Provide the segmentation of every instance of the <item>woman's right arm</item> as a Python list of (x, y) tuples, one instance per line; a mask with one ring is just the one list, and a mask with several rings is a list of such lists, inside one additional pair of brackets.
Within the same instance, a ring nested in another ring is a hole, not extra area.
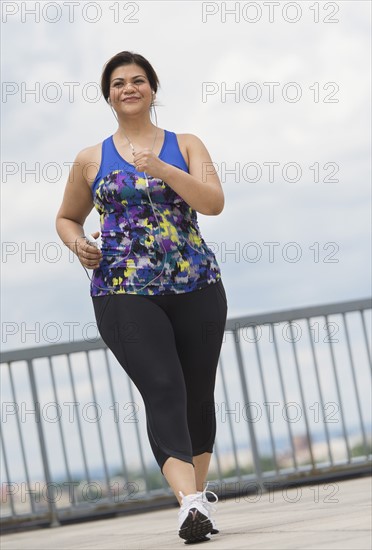
[[(59, 236), (65, 245), (69, 247), (78, 257), (81, 263), (86, 267), (90, 269), (94, 269), (98, 267), (102, 258), (101, 251), (92, 245), (87, 243), (84, 237), (84, 223), (88, 215), (94, 206), (92, 196), (91, 189), (89, 183), (94, 180), (92, 166), (97, 165), (95, 161), (91, 160), (97, 155), (97, 145), (83, 150), (78, 154), (70, 171), (64, 193), (63, 200), (56, 217), (56, 229)], [(96, 231), (93, 235), (96, 237), (100, 234)], [(98, 173), (98, 165), (94, 173)]]

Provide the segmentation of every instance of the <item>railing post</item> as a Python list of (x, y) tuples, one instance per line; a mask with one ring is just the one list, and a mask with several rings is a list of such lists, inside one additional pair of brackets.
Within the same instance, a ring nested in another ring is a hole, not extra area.
[(262, 471), (258, 449), (256, 439), (254, 428), (251, 419), (250, 410), (249, 403), (250, 405), (249, 393), (246, 379), (245, 375), (242, 355), (240, 346), (238, 329), (235, 328), (233, 332), (238, 366), (241, 382), (243, 397), (245, 402), (248, 406), (248, 427), (254, 465), (259, 485), (263, 491), (267, 491), (263, 484)]
[(56, 527), (61, 525), (59, 521), (56, 506), (53, 497), (50, 492), (51, 479), (46, 448), (44, 435), (41, 420), (40, 410), (38, 407), (40, 404), (38, 400), (36, 384), (33, 367), (32, 360), (27, 360), (28, 371), (30, 380), (31, 391), (36, 413), (36, 421), (39, 440), (42, 460), (44, 471), (45, 480), (47, 484), (47, 496), (50, 519), (50, 527)]

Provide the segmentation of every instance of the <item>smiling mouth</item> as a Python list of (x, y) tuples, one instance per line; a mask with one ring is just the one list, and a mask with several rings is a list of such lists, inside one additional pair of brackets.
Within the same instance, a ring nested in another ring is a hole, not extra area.
[(130, 97), (123, 100), (123, 102), (131, 101), (135, 100), (139, 100), (141, 98), (136, 97), (132, 96), (134, 97)]

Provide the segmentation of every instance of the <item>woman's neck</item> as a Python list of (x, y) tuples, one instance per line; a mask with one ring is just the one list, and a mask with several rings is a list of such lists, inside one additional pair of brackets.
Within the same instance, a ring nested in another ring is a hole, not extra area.
[(144, 117), (128, 117), (128, 116), (124, 118), (119, 118), (119, 126), (117, 132), (120, 135), (126, 135), (133, 138), (137, 138), (148, 134), (154, 132), (156, 126), (153, 124), (148, 116)]

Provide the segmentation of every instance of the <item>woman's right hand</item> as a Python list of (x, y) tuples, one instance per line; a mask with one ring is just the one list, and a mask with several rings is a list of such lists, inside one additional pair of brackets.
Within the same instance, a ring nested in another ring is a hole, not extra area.
[[(86, 240), (85, 237), (78, 237), (75, 242), (75, 250), (78, 257), (80, 261), (83, 266), (89, 269), (94, 269), (98, 268), (102, 259), (102, 254), (101, 250), (97, 248)], [(93, 238), (98, 238), (100, 233), (97, 231), (92, 234)]]

